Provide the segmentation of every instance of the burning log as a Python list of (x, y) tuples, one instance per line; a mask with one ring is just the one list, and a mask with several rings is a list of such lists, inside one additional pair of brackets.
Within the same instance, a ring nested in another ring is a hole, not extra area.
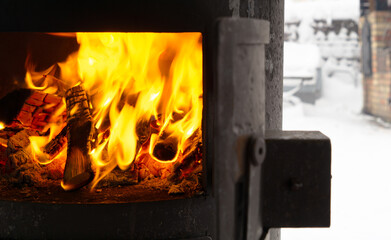
[(164, 179), (168, 177), (171, 172), (170, 170), (173, 164), (172, 162), (165, 163), (163, 162), (159, 162), (155, 160), (146, 152), (146, 153), (140, 155), (137, 159), (136, 166), (137, 164), (138, 170), (138, 176), (140, 180), (143, 180), (147, 178), (154, 177), (158, 177), (162, 179)]
[[(26, 128), (30, 128), (40, 130), (42, 130), (42, 123), (45, 119), (46, 116), (50, 115), (51, 112), (45, 111), (42, 109), (45, 104), (44, 99), (47, 94), (39, 92), (35, 92), (31, 90), (27, 89), (18, 89), (8, 94), (0, 100), (0, 121), (9, 127), (14, 129), (19, 128), (21, 129)], [(58, 106), (58, 103), (54, 105)]]
[(177, 147), (178, 145), (178, 140), (174, 137), (168, 137), (170, 138), (163, 139), (159, 139), (155, 146), (154, 147), (153, 152), (153, 156), (162, 161), (170, 161), (174, 159), (176, 157), (178, 149)]
[(32, 95), (33, 91), (28, 89), (17, 89), (19, 90), (15, 90), (8, 94), (0, 100), (0, 121), (6, 124), (7, 125), (11, 124), (11, 123), (21, 110), (23, 106), (25, 101)]
[(142, 146), (148, 142), (149, 142), (152, 133), (151, 130), (151, 120), (147, 121), (148, 120), (141, 120), (137, 122), (136, 127), (136, 134), (138, 138), (137, 142), (136, 151), (136, 155), (134, 160), (136, 160), (137, 155), (142, 147), (144, 147)]
[(151, 131), (150, 122), (152, 121), (142, 120), (140, 121), (138, 121), (136, 125), (136, 133), (138, 137), (138, 144), (137, 149), (139, 149), (144, 143), (148, 141), (151, 135)]
[(67, 126), (65, 126), (60, 133), (47, 144), (44, 148), (44, 153), (48, 154), (50, 160), (54, 159), (65, 147), (67, 142)]
[(173, 173), (168, 176), (168, 180), (172, 182), (177, 183), (185, 177), (191, 173), (196, 173), (195, 169), (200, 165), (200, 161), (202, 158), (201, 148), (202, 144), (202, 140), (201, 131), (198, 130), (186, 141), (190, 143), (187, 147), (183, 153), (183, 160), (176, 162), (173, 168)]
[(44, 130), (48, 123), (56, 123), (65, 121), (65, 115), (62, 114), (56, 117), (54, 114), (62, 105), (62, 101), (61, 97), (36, 91), (38, 92), (33, 92), (21, 106), (20, 110), (17, 115), (10, 124), (6, 124), (11, 128), (27, 128), (41, 131)]
[(47, 134), (46, 130), (48, 123), (62, 124), (65, 120), (65, 115), (59, 112), (62, 106), (62, 98), (58, 96), (42, 92), (25, 89), (20, 89), (12, 92), (0, 100), (1, 118), (5, 128), (0, 131), (0, 142), (2, 150), (0, 152), (0, 172), (4, 174), (5, 180), (16, 186), (37, 186), (44, 183), (46, 176), (50, 176), (50, 179), (58, 179), (58, 176), (62, 175), (62, 171), (61, 162), (52, 163), (45, 165), (40, 165), (35, 159), (35, 155), (29, 138), (42, 136)]
[(93, 136), (93, 125), (90, 113), (88, 97), (81, 85), (69, 89), (66, 93), (67, 113), (67, 137), (68, 141), (67, 158), (64, 171), (64, 175), (62, 185), (65, 191), (77, 190), (91, 182), (94, 176), (91, 166), (91, 162), (89, 153), (91, 150), (91, 144)]
[(200, 165), (198, 161), (199, 160), (199, 156), (198, 148), (197, 150), (188, 155), (181, 161), (174, 164), (173, 168), (173, 172), (168, 176), (168, 180), (171, 182), (176, 183), (180, 182), (183, 178), (189, 175), (198, 173), (197, 172), (196, 170), (199, 165)]

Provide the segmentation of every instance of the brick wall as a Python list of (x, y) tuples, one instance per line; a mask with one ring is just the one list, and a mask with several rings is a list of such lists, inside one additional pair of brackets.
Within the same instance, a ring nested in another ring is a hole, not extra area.
[[(371, 38), (372, 60), (372, 76), (367, 77), (363, 77), (364, 81), (364, 112), (381, 118), (387, 121), (391, 122), (391, 61), (390, 63), (391, 55), (391, 12), (387, 11), (373, 11), (368, 14), (368, 20), (371, 26)], [(362, 26), (363, 20), (362, 18), (359, 25)]]

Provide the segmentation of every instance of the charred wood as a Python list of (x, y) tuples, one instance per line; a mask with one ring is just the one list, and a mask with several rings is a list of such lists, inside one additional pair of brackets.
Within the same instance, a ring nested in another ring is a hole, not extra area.
[(81, 85), (69, 89), (66, 93), (67, 113), (67, 138), (68, 142), (67, 157), (62, 185), (66, 191), (76, 190), (86, 185), (91, 182), (94, 176), (91, 166), (91, 162), (89, 153), (91, 150), (91, 145), (93, 137), (93, 130), (94, 128), (92, 122), (87, 95)]
[(199, 166), (202, 158), (201, 148), (202, 150), (201, 132), (202, 131), (198, 130), (187, 140), (188, 144), (186, 148), (183, 153), (183, 157), (182, 161), (179, 161), (174, 164), (172, 173), (168, 176), (168, 180), (172, 182), (177, 183), (185, 177), (190, 174), (196, 173), (195, 169)]
[(136, 127), (136, 134), (138, 137), (138, 149), (146, 142), (148, 141), (151, 135), (151, 131), (150, 122), (152, 121), (145, 120), (141, 120), (137, 122)]
[(178, 149), (178, 140), (174, 137), (170, 137), (163, 140), (158, 140), (158, 141), (154, 147), (153, 152), (153, 156), (162, 161), (170, 161), (174, 159), (176, 157)]
[(28, 89), (19, 89), (14, 91), (13, 91), (1, 99), (0, 100), (0, 121), (8, 125), (12, 122), (12, 121), (17, 115), (21, 110), (25, 101), (30, 97), (33, 92), (32, 90)]
[[(53, 113), (57, 111), (62, 105), (62, 98), (58, 96), (51, 94), (47, 94), (43, 92), (29, 90), (24, 92), (20, 90), (19, 92), (15, 92), (20, 95), (20, 99), (25, 102), (19, 103), (19, 99), (14, 103), (4, 107), (11, 110), (3, 110), (0, 102), (0, 121), (6, 124), (8, 128), (14, 129), (30, 129), (42, 131), (44, 130), (46, 131), (45, 127), (50, 123), (61, 123), (65, 122), (65, 115), (61, 114), (58, 116), (54, 117)], [(11, 100), (3, 101), (4, 99), (0, 101), (6, 102)], [(7, 119), (12, 117), (12, 120)]]
[(44, 153), (45, 153), (49, 155), (49, 160), (51, 160), (55, 158), (65, 147), (67, 142), (67, 126), (65, 126), (60, 133), (47, 144), (44, 148)]

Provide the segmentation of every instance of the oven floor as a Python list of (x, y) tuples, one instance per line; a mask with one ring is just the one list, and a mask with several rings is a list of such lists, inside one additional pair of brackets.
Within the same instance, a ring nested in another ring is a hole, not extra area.
[(0, 193), (1, 191), (0, 201), (14, 201), (23, 202), (23, 201), (44, 203), (87, 204), (103, 204), (138, 202), (159, 201), (178, 199), (189, 198), (203, 195), (202, 191), (193, 192), (177, 195), (169, 195), (167, 190), (156, 189), (139, 185), (120, 186), (112, 187), (104, 187), (91, 190), (85, 187), (76, 191), (70, 192), (65, 192), (61, 187), (59, 181), (43, 187), (14, 187), (8, 184), (0, 184)]

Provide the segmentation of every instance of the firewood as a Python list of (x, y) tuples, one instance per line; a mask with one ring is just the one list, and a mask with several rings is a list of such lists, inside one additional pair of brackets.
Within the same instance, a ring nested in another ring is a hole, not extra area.
[(149, 140), (151, 133), (150, 121), (145, 120), (141, 120), (137, 122), (136, 127), (136, 134), (138, 137), (138, 144), (139, 144), (141, 148), (141, 144), (142, 145)]
[(178, 144), (178, 140), (174, 137), (168, 137), (170, 138), (163, 139), (159, 139), (155, 146), (154, 147), (153, 152), (153, 156), (162, 161), (169, 161), (174, 159), (177, 154), (178, 149), (177, 148)]
[(3, 122), (8, 128), (15, 129), (30, 129), (42, 131), (46, 131), (48, 123), (60, 123), (65, 122), (65, 115), (56, 116), (52, 115), (62, 106), (62, 98), (56, 95), (44, 93), (45, 92), (36, 91), (25, 89), (21, 89), (11, 93), (0, 100), (0, 122)]
[(136, 153), (134, 161), (135, 161), (138, 154), (143, 145), (149, 141), (151, 136), (151, 132), (150, 121), (145, 120), (141, 120), (136, 123), (136, 134), (138, 138), (136, 148)]
[(0, 121), (6, 124), (7, 125), (11, 124), (12, 120), (15, 118), (22, 108), (25, 101), (32, 95), (33, 91), (28, 89), (19, 89), (14, 91), (13, 91), (1, 99), (0, 100)]
[(193, 153), (184, 158), (183, 160), (179, 162), (179, 161), (174, 164), (173, 168), (173, 172), (168, 176), (168, 180), (171, 182), (177, 183), (178, 182), (183, 178), (183, 172), (191, 168), (192, 166), (196, 161), (196, 154), (194, 151)]
[(62, 185), (65, 191), (77, 190), (91, 182), (94, 176), (91, 166), (91, 162), (89, 153), (91, 150), (91, 144), (93, 136), (93, 129), (94, 129), (90, 112), (87, 95), (81, 85), (79, 85), (70, 89), (66, 92), (67, 114), (67, 137), (68, 141), (67, 158), (64, 171), (64, 175)]
[(136, 154), (135, 154), (133, 162), (126, 171), (126, 176), (127, 174), (129, 183), (134, 184), (138, 183), (139, 178), (140, 174), (142, 175), (139, 171), (139, 170), (136, 166), (137, 157), (139, 152), (142, 151), (141, 148), (145, 148), (149, 141), (151, 135), (150, 122), (150, 121), (145, 120), (141, 120), (136, 123), (136, 134), (138, 138), (136, 148)]
[(168, 176), (168, 180), (175, 183), (179, 182), (184, 176), (192, 173), (199, 163), (202, 158), (202, 152), (201, 154), (202, 146), (202, 137), (201, 132), (202, 131), (198, 130), (187, 140), (188, 144), (183, 153), (183, 157), (182, 161), (177, 161), (174, 165), (172, 173)]
[(65, 147), (67, 142), (67, 126), (65, 126), (60, 133), (47, 144), (44, 148), (44, 153), (48, 154), (50, 160), (54, 159)]

